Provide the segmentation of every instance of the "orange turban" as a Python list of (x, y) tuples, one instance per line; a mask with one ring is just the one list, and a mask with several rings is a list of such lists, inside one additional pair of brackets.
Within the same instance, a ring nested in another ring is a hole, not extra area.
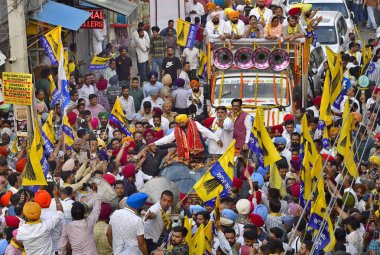
[(28, 220), (30, 220), (34, 221), (39, 219), (41, 214), (41, 208), (39, 204), (35, 202), (28, 202), (24, 205), (23, 210), (23, 212), (25, 216), (26, 216)]
[(214, 10), (216, 8), (216, 4), (212, 2), (210, 2), (206, 4), (206, 9), (209, 10)]
[(3, 206), (7, 207), (10, 202), (10, 199), (13, 193), (10, 191), (9, 191), (1, 197), (0, 202)]
[(134, 143), (134, 141), (133, 137), (128, 137), (130, 136), (122, 138), (121, 143), (122, 146), (125, 142), (129, 141), (129, 142), (133, 141)]
[(51, 201), (51, 197), (49, 193), (45, 190), (38, 190), (35, 194), (35, 202), (38, 203), (41, 207), (42, 208), (48, 208), (50, 205)]
[(233, 12), (229, 12), (228, 16), (231, 21), (233, 18), (239, 18), (240, 17), (240, 13), (237, 11), (231, 11)]
[(191, 80), (190, 85), (191, 89), (195, 88), (199, 88), (200, 86), (199, 81), (195, 80)]
[(2, 157), (7, 157), (8, 153), (7, 149), (3, 146), (0, 146), (0, 155), (4, 156)]
[(329, 137), (331, 137), (338, 134), (339, 132), (339, 128), (337, 127), (331, 127), (329, 131)]
[(352, 112), (352, 114), (355, 120), (359, 123), (362, 121), (362, 115), (360, 113), (356, 112)]

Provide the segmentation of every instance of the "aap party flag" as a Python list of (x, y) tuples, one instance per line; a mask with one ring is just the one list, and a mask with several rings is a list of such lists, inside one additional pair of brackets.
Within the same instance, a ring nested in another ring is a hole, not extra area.
[[(30, 148), (30, 152), (28, 162), (24, 170), (23, 175), (22, 185), (25, 186), (48, 185), (45, 178), (48, 173), (49, 169), (49, 165), (44, 153), (43, 140), (41, 134), (40, 126), (38, 124), (37, 120), (35, 120), (35, 128), (33, 141)], [(32, 187), (31, 190), (33, 191), (38, 189), (38, 187)]]
[(55, 106), (61, 98), (61, 92), (57, 87), (53, 79), (52, 75), (48, 75), (50, 76), (48, 78), (50, 82), (50, 86), (51, 104), (51, 108), (54, 108)]
[(256, 111), (256, 116), (253, 124), (249, 142), (248, 145), (252, 152), (256, 154), (258, 161), (259, 166), (263, 167), (263, 168), (282, 159), (275, 147), (270, 137), (266, 128), (262, 117), (263, 113), (262, 109), (259, 106)]
[(40, 40), (53, 66), (59, 65), (59, 61), (61, 57), (61, 51), (63, 48), (61, 38), (61, 30), (62, 32), (61, 26), (57, 26), (57, 27), (53, 29), (40, 38)]
[(63, 119), (62, 127), (64, 135), (64, 139), (66, 147), (69, 149), (71, 149), (74, 143), (74, 132), (75, 132), (73, 128), (69, 122), (67, 117), (66, 115)]
[(197, 26), (181, 19), (177, 19), (177, 44), (181, 46), (183, 46), (189, 48), (193, 47), (196, 37), (196, 35), (198, 28)]
[(56, 142), (56, 141), (54, 133), (53, 120), (53, 112), (55, 111), (50, 111), (47, 119), (42, 127), (42, 130), (41, 134), (43, 139), (45, 152), (48, 157), (54, 150), (54, 145)]
[(66, 74), (64, 63), (64, 52), (62, 48), (60, 53), (61, 57), (59, 62), (58, 71), (58, 88), (60, 89), (61, 99), (60, 97), (61, 103), (60, 107), (62, 115), (66, 115), (65, 108), (69, 105), (70, 101), (69, 83), (67, 79)]
[(213, 166), (203, 176), (193, 187), (197, 193), (200, 198), (205, 202), (213, 199), (218, 196), (222, 197), (228, 197), (231, 191), (232, 187), (232, 183), (234, 172), (234, 163), (235, 141), (234, 139), (225, 152)]
[(129, 128), (128, 122), (125, 114), (123, 111), (122, 106), (120, 102), (119, 97), (117, 97), (113, 108), (111, 112), (109, 121), (115, 124), (120, 130), (122, 132), (127, 136), (132, 136), (132, 134)]
[(89, 68), (91, 70), (102, 70), (107, 68), (109, 64), (109, 62), (112, 57), (105, 58), (101, 57), (99, 57), (95, 55), (91, 61)]

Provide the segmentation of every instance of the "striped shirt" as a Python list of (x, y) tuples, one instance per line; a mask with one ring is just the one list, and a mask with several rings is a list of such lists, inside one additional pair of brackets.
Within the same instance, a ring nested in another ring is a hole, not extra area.
[(165, 40), (162, 36), (158, 36), (157, 38), (153, 37), (151, 38), (150, 45), (150, 53), (154, 59), (155, 58), (164, 57), (167, 48), (167, 44)]

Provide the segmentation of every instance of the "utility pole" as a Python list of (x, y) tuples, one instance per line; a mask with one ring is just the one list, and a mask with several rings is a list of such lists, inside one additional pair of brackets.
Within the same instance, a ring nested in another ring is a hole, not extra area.
[[(12, 63), (6, 63), (6, 71), (10, 72), (29, 73), (28, 60), (26, 29), (25, 8), (24, 4), (25, 0), (7, 0), (8, 12), (9, 38), (10, 52), (9, 59), (15, 58), (15, 61), (12, 61)], [(33, 134), (33, 124), (31, 110), (31, 106), (21, 105), (13, 105), (14, 114), (15, 120), (15, 130), (17, 133), (16, 113), (19, 112), (26, 113), (27, 117), (27, 128), (28, 138), (32, 140)], [(34, 91), (32, 94), (34, 95)]]

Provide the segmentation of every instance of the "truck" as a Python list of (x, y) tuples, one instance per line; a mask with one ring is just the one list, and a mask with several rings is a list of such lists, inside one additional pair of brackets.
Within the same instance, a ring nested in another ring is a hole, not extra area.
[(240, 98), (243, 102), (243, 110), (254, 116), (255, 110), (258, 106), (262, 107), (264, 111), (264, 118), (267, 126), (277, 125), (281, 123), (284, 115), (293, 112), (298, 107), (305, 107), (307, 102), (309, 70), (308, 64), (309, 60), (310, 45), (303, 39), (298, 39), (292, 42), (272, 41), (261, 39), (249, 39), (244, 38), (237, 40), (225, 41), (210, 39), (207, 45), (207, 76), (210, 92), (211, 114), (213, 114), (217, 106), (224, 106), (231, 110), (231, 101), (235, 98)]

